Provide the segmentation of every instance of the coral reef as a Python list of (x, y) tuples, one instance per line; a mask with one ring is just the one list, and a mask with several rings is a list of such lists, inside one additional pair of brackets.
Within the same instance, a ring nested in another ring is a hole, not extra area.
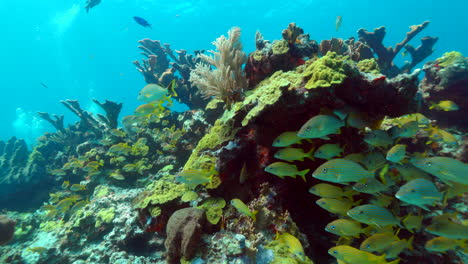
[[(204, 97), (214, 97), (204, 111), (195, 109), (180, 113), (169, 111), (172, 95), (147, 104), (148, 111), (136, 110), (135, 114), (122, 119), (123, 128), (116, 127), (121, 104), (94, 101), (106, 111), (106, 116), (94, 115), (82, 109), (76, 100), (63, 101), (64, 105), (81, 118), (78, 123), (63, 127), (63, 116), (39, 114), (57, 128), (57, 132), (45, 134), (31, 153), (23, 142), (15, 139), (0, 144), (0, 156), (1, 180), (20, 191), (24, 182), (31, 189), (46, 186), (33, 193), (42, 195), (33, 211), (26, 213), (5, 212), (9, 217), (17, 221), (14, 242), (0, 247), (0, 263), (226, 263), (289, 263), (293, 264), (351, 262), (356, 258), (378, 259), (379, 263), (459, 263), (467, 258), (462, 248), (466, 239), (466, 175), (467, 148), (466, 127), (461, 121), (466, 113), (465, 91), (468, 60), (454, 51), (424, 66), (426, 74), (422, 82), (418, 78), (419, 71), (409, 71), (431, 52), (436, 38), (423, 38), (421, 47), (413, 48), (406, 43), (428, 25), (413, 26), (405, 40), (393, 48), (383, 47), (384, 27), (372, 32), (360, 30), (360, 40), (325, 39), (320, 46), (292, 22), (282, 33), (283, 39), (271, 42), (264, 40), (259, 32), (256, 36), (257, 50), (249, 55), (244, 69), (245, 56), (241, 50), (240, 31), (236, 28), (216, 40), (212, 57), (203, 54), (195, 58), (181, 51), (175, 56), (168, 45), (146, 39), (141, 42), (143, 53), (148, 59), (136, 64), (148, 83), (172, 87), (169, 83), (177, 83), (178, 99), (194, 108), (204, 107), (207, 102), (196, 90), (205, 91)], [(393, 58), (404, 46), (413, 57), (413, 62), (401, 68), (393, 64)], [(40, 170), (45, 185), (30, 184), (31, 167)], [(9, 193), (8, 203), (26, 193)], [(449, 249), (437, 247), (441, 240), (449, 245)], [(188, 78), (198, 80), (193, 87)], [(212, 66), (200, 66), (206, 61)]]
[(177, 100), (193, 109), (204, 109), (209, 100), (203, 98), (196, 87), (192, 87), (190, 80), (189, 82), (190, 73), (201, 60), (198, 56), (204, 51), (194, 51), (195, 56), (187, 54), (187, 51), (183, 50), (176, 50), (177, 56), (173, 52), (169, 44), (165, 44), (161, 45), (161, 42), (157, 40), (144, 39), (137, 42), (141, 44), (138, 48), (142, 49), (142, 54), (148, 59), (143, 59), (141, 64), (138, 60), (133, 62), (136, 66), (138, 70), (144, 77), (146, 83), (162, 84), (163, 86), (167, 86), (174, 78), (177, 82), (176, 89), (178, 95)]

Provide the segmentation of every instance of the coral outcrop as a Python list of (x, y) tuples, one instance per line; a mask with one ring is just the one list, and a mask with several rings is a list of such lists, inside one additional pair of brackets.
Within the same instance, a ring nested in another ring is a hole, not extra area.
[[(450, 127), (455, 126), (464, 131), (468, 131), (468, 125), (465, 119), (468, 113), (468, 83), (468, 59), (458, 52), (448, 52), (436, 60), (426, 63), (423, 68), (425, 75), (421, 82), (420, 87), (426, 107), (424, 113), (436, 120), (444, 127)], [(444, 100), (450, 100), (454, 102), (458, 105), (459, 109), (452, 111), (438, 111), (429, 109), (432, 103), (437, 103)]]
[(167, 264), (175, 264), (180, 263), (180, 258), (190, 259), (193, 258), (199, 244), (202, 233), (202, 229), (205, 222), (205, 217), (204, 210), (193, 208), (185, 208), (177, 211), (172, 214), (167, 223), (166, 232), (167, 236), (165, 241), (165, 245), (167, 252)]
[(16, 221), (12, 219), (5, 215), (0, 215), (0, 245), (2, 245), (7, 243), (11, 240), (12, 240), (14, 236), (15, 230)]

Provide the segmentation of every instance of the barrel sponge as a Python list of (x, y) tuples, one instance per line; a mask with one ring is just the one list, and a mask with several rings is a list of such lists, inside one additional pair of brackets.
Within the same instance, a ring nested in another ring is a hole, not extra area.
[(8, 242), (13, 238), (15, 229), (16, 221), (7, 217), (6, 215), (0, 215), (0, 245), (6, 244)]

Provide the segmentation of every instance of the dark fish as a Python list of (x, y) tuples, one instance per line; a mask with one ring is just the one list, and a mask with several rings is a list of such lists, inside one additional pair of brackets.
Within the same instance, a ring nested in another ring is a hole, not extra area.
[(101, 0), (87, 0), (85, 8), (87, 13), (89, 10), (89, 9), (93, 8), (93, 7), (98, 5), (99, 3), (100, 5)]
[(140, 17), (136, 16), (133, 17), (136, 22), (140, 25), (144, 27), (148, 27), (151, 28), (151, 25), (144, 19)]
[(45, 88), (49, 88), (47, 85), (41, 82), (40, 85), (44, 87)]

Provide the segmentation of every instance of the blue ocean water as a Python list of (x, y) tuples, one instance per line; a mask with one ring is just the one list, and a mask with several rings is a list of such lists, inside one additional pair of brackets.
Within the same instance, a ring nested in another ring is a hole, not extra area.
[[(139, 53), (137, 40), (149, 38), (171, 44), (172, 50), (183, 49), (189, 51), (214, 48), (210, 43), (233, 26), (241, 26), (244, 51), (253, 52), (255, 31), (260, 30), (267, 40), (280, 39), (282, 30), (291, 22), (295, 22), (316, 41), (333, 37), (347, 38), (355, 35), (359, 27), (370, 30), (383, 25), (387, 27), (387, 34), (384, 43), (392, 46), (403, 39), (409, 26), (429, 20), (432, 24), (412, 41), (412, 45), (419, 46), (419, 38), (427, 35), (440, 37), (434, 53), (429, 59), (433, 59), (448, 51), (456, 50), (468, 55), (467, 37), (468, 22), (465, 18), (468, 2), (460, 0), (432, 1), (373, 1), (369, 0), (351, 1), (306, 0), (294, 1), (223, 1), (203, 0), (197, 1), (105, 0), (87, 13), (84, 9), (85, 1), (32, 0), (16, 1), (0, 0), (0, 27), (2, 31), (0, 46), (0, 85), (1, 89), (0, 104), (0, 139), (6, 139), (14, 135), (25, 139), (31, 144), (45, 131), (55, 131), (50, 125), (37, 117), (36, 112), (41, 111), (57, 114), (65, 114), (66, 122), (76, 122), (76, 117), (58, 102), (62, 99), (78, 99), (84, 108), (96, 112), (98, 107), (91, 102), (92, 97), (101, 100), (107, 99), (124, 103), (122, 115), (131, 114), (140, 103), (135, 97), (145, 83), (142, 77), (131, 62), (142, 57)], [(152, 29), (144, 28), (134, 22), (133, 16), (143, 17), (152, 24)], [(343, 23), (339, 31), (335, 32), (335, 20), (338, 15), (343, 17)]]

